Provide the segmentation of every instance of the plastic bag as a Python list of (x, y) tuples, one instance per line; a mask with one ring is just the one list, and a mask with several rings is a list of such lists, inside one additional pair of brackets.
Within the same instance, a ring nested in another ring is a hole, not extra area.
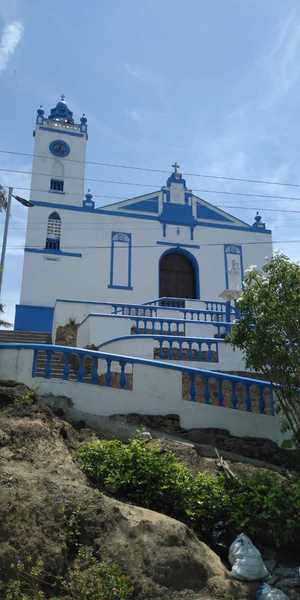
[(269, 573), (265, 566), (261, 555), (258, 549), (254, 546), (252, 542), (243, 532), (234, 541), (231, 545), (229, 551), (229, 561), (232, 567), (232, 575), (237, 579), (251, 581), (263, 579), (269, 576)]
[(274, 588), (265, 583), (261, 585), (257, 591), (256, 596), (256, 600), (289, 600), (287, 595), (283, 592), (277, 588)]

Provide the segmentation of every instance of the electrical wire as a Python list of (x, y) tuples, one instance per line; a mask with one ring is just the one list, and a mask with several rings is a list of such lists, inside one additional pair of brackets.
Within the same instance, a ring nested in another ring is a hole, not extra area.
[[(271, 185), (300, 188), (300, 183), (281, 182), (268, 180), (263, 180), (248, 178), (209, 174), (188, 172), (184, 172), (184, 176), (208, 178), (229, 181), (234, 181), (267, 185)], [(82, 164), (86, 164), (111, 168), (118, 168), (123, 169), (157, 173), (169, 174), (171, 171), (164, 169), (157, 169), (144, 167), (140, 167), (133, 165), (119, 164), (94, 161), (81, 161), (73, 159), (63, 158), (64, 161)], [(52, 159), (53, 157), (46, 155), (36, 155), (32, 153), (28, 153), (4, 150), (0, 150), (0, 153), (5, 154), (31, 157), (47, 159)]]

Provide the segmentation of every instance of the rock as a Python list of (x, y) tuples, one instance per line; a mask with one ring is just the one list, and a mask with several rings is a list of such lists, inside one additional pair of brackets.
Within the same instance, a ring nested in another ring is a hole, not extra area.
[(5, 435), (8, 446), (0, 449), (0, 463), (3, 476), (0, 480), (0, 509), (1, 539), (0, 552), (1, 576), (12, 562), (30, 556), (43, 559), (48, 574), (63, 574), (73, 559), (70, 543), (70, 524), (76, 519), (73, 533), (77, 543), (90, 546), (100, 553), (101, 558), (118, 562), (135, 586), (135, 600), (249, 600), (255, 598), (255, 587), (231, 580), (219, 557), (195, 536), (193, 532), (183, 524), (162, 514), (120, 502), (101, 494), (91, 486), (73, 458), (72, 450), (78, 445), (80, 434), (67, 423), (55, 417), (48, 408), (30, 407), (26, 416), (12, 415), (4, 412), (0, 413), (0, 428)]

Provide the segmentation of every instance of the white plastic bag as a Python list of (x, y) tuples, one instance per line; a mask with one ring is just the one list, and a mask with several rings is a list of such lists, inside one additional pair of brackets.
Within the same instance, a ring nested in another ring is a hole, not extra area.
[(256, 600), (289, 600), (287, 595), (283, 592), (277, 588), (274, 588), (265, 583), (261, 585), (257, 591), (256, 596)]
[(229, 561), (232, 567), (232, 575), (237, 579), (251, 581), (268, 578), (269, 573), (265, 566), (261, 555), (259, 551), (245, 534), (241, 533), (234, 541), (231, 545), (229, 551)]

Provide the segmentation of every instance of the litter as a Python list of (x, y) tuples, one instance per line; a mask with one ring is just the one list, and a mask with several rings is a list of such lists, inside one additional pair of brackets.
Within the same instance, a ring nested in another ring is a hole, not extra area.
[(289, 600), (287, 595), (283, 592), (277, 588), (274, 588), (265, 583), (261, 585), (257, 591), (256, 596), (256, 600)]
[(229, 551), (229, 561), (232, 567), (231, 573), (236, 579), (250, 581), (260, 580), (268, 577), (269, 573), (263, 561), (261, 554), (251, 541), (245, 534), (241, 533), (234, 541), (231, 545)]

